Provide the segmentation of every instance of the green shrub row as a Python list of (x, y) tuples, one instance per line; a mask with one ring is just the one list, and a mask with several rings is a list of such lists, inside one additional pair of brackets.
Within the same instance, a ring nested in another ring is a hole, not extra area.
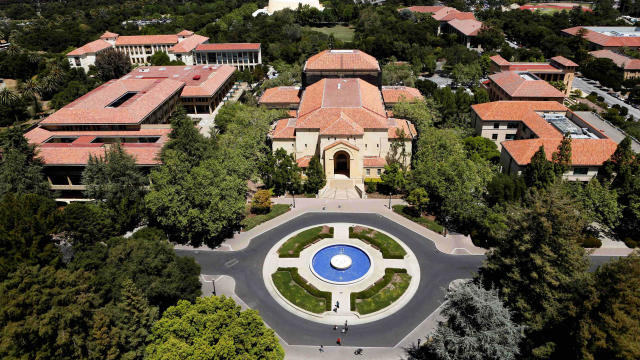
[(306, 281), (302, 276), (300, 276), (297, 268), (287, 268), (279, 267), (276, 271), (286, 271), (290, 273), (293, 281), (308, 292), (310, 294), (315, 297), (325, 299), (325, 311), (332, 311), (332, 296), (331, 292), (327, 292), (319, 290), (314, 286)]
[(368, 193), (373, 193), (377, 191), (378, 185), (378, 184), (382, 182), (383, 181), (379, 178), (367, 178), (364, 180), (365, 190)]
[[(379, 232), (378, 232), (375, 237), (363, 232), (356, 233), (353, 227), (349, 227), (349, 238), (356, 238), (366, 242), (380, 250), (384, 259), (403, 259), (407, 252), (394, 240), (388, 236)], [(370, 234), (374, 229), (368, 229)]]
[(387, 286), (392, 280), (394, 274), (399, 273), (407, 273), (407, 269), (393, 268), (386, 268), (384, 276), (370, 287), (362, 291), (358, 292), (353, 292), (350, 294), (351, 310), (354, 311), (356, 310), (356, 300), (361, 299), (361, 300), (370, 298), (377, 294), (381, 290)]
[(299, 257), (301, 251), (311, 244), (321, 239), (333, 237), (334, 229), (331, 227), (328, 234), (321, 234), (323, 226), (319, 226), (304, 231), (287, 240), (278, 250), (279, 257), (284, 258), (295, 258)]

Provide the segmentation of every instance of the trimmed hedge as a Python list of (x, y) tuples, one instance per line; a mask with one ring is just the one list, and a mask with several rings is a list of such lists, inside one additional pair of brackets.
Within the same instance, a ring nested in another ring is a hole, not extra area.
[(290, 210), (290, 206), (287, 204), (274, 204), (268, 213), (247, 217), (241, 221), (241, 224), (243, 231), (247, 231), (261, 224), (285, 213)]
[(444, 227), (436, 222), (427, 218), (419, 216), (416, 211), (414, 212), (412, 207), (398, 204), (399, 205), (393, 205), (392, 208), (394, 212), (403, 216), (408, 219), (421, 225), (437, 233), (442, 234), (444, 229)]
[(327, 292), (319, 290), (311, 284), (306, 281), (302, 276), (300, 276), (297, 268), (288, 268), (278, 267), (277, 271), (289, 272), (293, 281), (305, 290), (314, 297), (322, 299), (325, 301), (325, 311), (332, 311), (332, 305), (331, 292)]
[(369, 235), (375, 230), (367, 228), (365, 231), (356, 233), (353, 227), (349, 227), (349, 238), (356, 238), (368, 243), (378, 249), (379, 249), (384, 259), (404, 259), (406, 252), (403, 247), (390, 237), (378, 231), (374, 236)]
[(311, 244), (321, 239), (333, 237), (334, 230), (332, 226), (329, 229), (329, 233), (322, 234), (323, 226), (318, 226), (304, 231), (287, 240), (278, 250), (279, 257), (284, 258), (295, 258), (299, 257), (301, 251)]
[[(351, 307), (352, 311), (357, 311), (356, 302), (358, 299), (363, 300), (369, 299), (376, 295), (383, 289), (390, 284), (395, 274), (406, 274), (408, 270), (397, 268), (386, 268), (384, 276), (370, 287), (360, 292), (352, 292), (350, 295), (350, 299)], [(388, 304), (380, 308), (380, 309), (390, 305)]]

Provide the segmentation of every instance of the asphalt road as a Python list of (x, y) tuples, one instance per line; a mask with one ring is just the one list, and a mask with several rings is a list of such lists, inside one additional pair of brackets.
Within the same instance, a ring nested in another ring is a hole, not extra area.
[[(346, 346), (377, 347), (390, 347), (395, 345), (414, 329), (442, 303), (448, 284), (453, 280), (463, 278), (472, 278), (485, 256), (446, 255), (437, 250), (433, 242), (394, 222), (380, 215), (357, 213), (307, 213), (255, 237), (247, 248), (236, 252), (184, 250), (175, 250), (179, 255), (192, 256), (202, 267), (201, 273), (208, 275), (230, 275), (236, 280), (236, 294), (250, 307), (258, 310), (266, 323), (272, 328), (290, 345), (304, 345), (333, 344), (340, 335), (329, 326), (320, 324), (300, 318), (281, 307), (269, 294), (262, 278), (262, 268), (266, 254), (276, 242), (296, 230), (313, 225), (336, 222), (356, 223), (375, 227), (394, 235), (410, 247), (419, 261), (421, 274), (420, 284), (416, 294), (403, 308), (386, 318), (366, 324), (350, 326), (346, 337), (342, 336)], [(593, 257), (594, 266), (608, 261), (608, 257)]]
[(596, 88), (595, 86), (588, 83), (583, 78), (575, 77), (573, 83), (573, 89), (579, 89), (587, 95), (594, 92), (603, 97), (606, 103), (610, 106), (617, 104), (628, 108), (629, 114), (633, 116), (636, 120), (640, 118), (640, 110), (635, 108), (624, 102), (608, 94), (603, 90)]

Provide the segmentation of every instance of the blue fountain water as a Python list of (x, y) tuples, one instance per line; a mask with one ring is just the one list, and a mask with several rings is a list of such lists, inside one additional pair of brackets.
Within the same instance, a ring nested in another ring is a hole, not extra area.
[[(342, 244), (338, 244), (325, 247), (317, 252), (312, 259), (312, 267), (316, 274), (321, 277), (332, 282), (341, 283), (348, 283), (359, 279), (366, 275), (371, 266), (371, 261), (369, 257), (365, 252), (358, 248), (353, 246)], [(348, 256), (351, 260), (351, 266), (345, 269), (340, 269), (334, 268), (331, 264), (331, 259), (335, 256), (340, 254)]]

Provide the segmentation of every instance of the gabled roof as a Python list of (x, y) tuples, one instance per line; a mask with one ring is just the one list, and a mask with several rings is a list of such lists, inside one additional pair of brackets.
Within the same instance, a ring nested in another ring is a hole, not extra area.
[(381, 157), (364, 157), (363, 160), (363, 167), (383, 167), (387, 164), (386, 159), (385, 159)]
[(591, 30), (587, 27), (579, 26), (574, 27), (562, 30), (564, 33), (576, 36), (581, 29), (585, 28), (584, 38), (588, 41), (604, 47), (640, 47), (640, 37), (636, 36), (612, 36)]
[(364, 129), (356, 122), (343, 113), (340, 113), (340, 116), (325, 126), (326, 127), (321, 128), (319, 133), (322, 135), (360, 135), (364, 134)]
[(106, 32), (102, 34), (100, 38), (102, 39), (118, 37), (119, 35), (119, 34), (108, 31), (104, 31)]
[(398, 130), (404, 131), (405, 135), (407, 139), (413, 139), (417, 137), (417, 132), (414, 124), (407, 120), (403, 119), (389, 118), (388, 121), (389, 128), (388, 129), (388, 139), (398, 139)]
[(640, 59), (635, 59), (619, 53), (609, 50), (599, 50), (590, 52), (588, 53), (596, 58), (605, 58), (610, 59), (620, 68), (627, 70), (640, 70)]
[(498, 54), (498, 55), (491, 56), (490, 59), (492, 61), (498, 65), (501, 66), (507, 66), (511, 64), (508, 60), (504, 59), (503, 57)]
[(338, 140), (325, 147), (323, 150), (328, 150), (339, 145), (343, 145), (351, 148), (355, 150), (359, 150), (359, 147), (345, 140)]
[(517, 72), (509, 71), (504, 71), (489, 76), (490, 81), (494, 83), (507, 93), (510, 97), (543, 98), (564, 98), (565, 94), (543, 80), (537, 79), (531, 80), (527, 80)]
[(280, 86), (267, 89), (265, 91), (259, 100), (259, 104), (291, 104), (300, 102), (300, 94), (301, 90), (299, 87), (287, 86)]
[(359, 50), (326, 50), (310, 57), (306, 62), (303, 71), (313, 70), (318, 71), (322, 70), (333, 71), (348, 71), (352, 70), (369, 71), (380, 71), (380, 67), (377, 60), (374, 57)]
[(200, 44), (205, 42), (209, 40), (209, 38), (204, 36), (195, 34), (188, 37), (173, 46), (169, 48), (169, 52), (182, 54), (191, 52)]
[(115, 46), (132, 45), (172, 45), (178, 43), (178, 35), (135, 35), (133, 36), (119, 36), (116, 40)]
[(178, 36), (190, 36), (194, 34), (194, 32), (189, 30), (185, 30), (187, 29), (183, 30), (176, 34)]
[(201, 44), (196, 47), (196, 51), (223, 51), (246, 50), (256, 50), (260, 49), (261, 45), (260, 43), (214, 43), (216, 44), (210, 43), (205, 44)]
[[(169, 79), (119, 79), (110, 81), (102, 85), (72, 102), (40, 122), (40, 125), (67, 124), (139, 124), (158, 107), (183, 88), (185, 83)], [(117, 107), (109, 107), (112, 103), (130, 93), (134, 95)]]
[[(618, 144), (609, 139), (572, 139), (571, 144), (571, 163), (575, 166), (599, 166), (609, 159), (616, 149)], [(501, 143), (504, 150), (509, 153), (516, 163), (521, 166), (529, 164), (533, 155), (538, 151), (539, 147), (543, 146), (548, 160), (552, 160), (552, 154), (556, 151), (558, 146), (561, 142), (562, 138), (550, 139), (530, 139), (507, 141)]]
[(555, 56), (550, 59), (564, 66), (569, 67), (576, 67), (580, 66), (576, 63), (562, 56)]
[(472, 105), (472, 109), (481, 120), (486, 121), (521, 121), (540, 138), (548, 137), (555, 138), (563, 136), (553, 126), (539, 116), (536, 112), (565, 112), (569, 109), (562, 104), (556, 101), (495, 101), (486, 103)]
[(381, 92), (385, 103), (388, 104), (394, 104), (399, 102), (403, 99), (406, 101), (410, 101), (418, 99), (422, 99), (423, 97), (418, 89), (404, 86), (382, 86)]
[(448, 24), (455, 29), (461, 33), (467, 36), (477, 36), (479, 32), (482, 27), (483, 23), (474, 19), (454, 19), (450, 21), (449, 20)]
[(93, 54), (105, 49), (112, 47), (112, 45), (106, 41), (101, 39), (96, 40), (86, 44), (81, 47), (77, 48), (70, 52), (65, 55), (69, 56), (77, 56), (87, 54)]
[(296, 159), (297, 165), (302, 168), (305, 168), (309, 166), (310, 161), (312, 158), (311, 154), (300, 158)]
[(193, 65), (189, 66), (181, 65), (175, 66), (141, 66), (135, 69), (121, 79), (169, 79), (181, 82), (185, 85), (181, 93), (181, 97), (210, 97), (216, 94), (222, 85), (226, 83), (236, 70), (235, 67), (228, 65)]
[(275, 139), (295, 139), (296, 118), (290, 118), (288, 119), (282, 119), (277, 121), (271, 137)]

